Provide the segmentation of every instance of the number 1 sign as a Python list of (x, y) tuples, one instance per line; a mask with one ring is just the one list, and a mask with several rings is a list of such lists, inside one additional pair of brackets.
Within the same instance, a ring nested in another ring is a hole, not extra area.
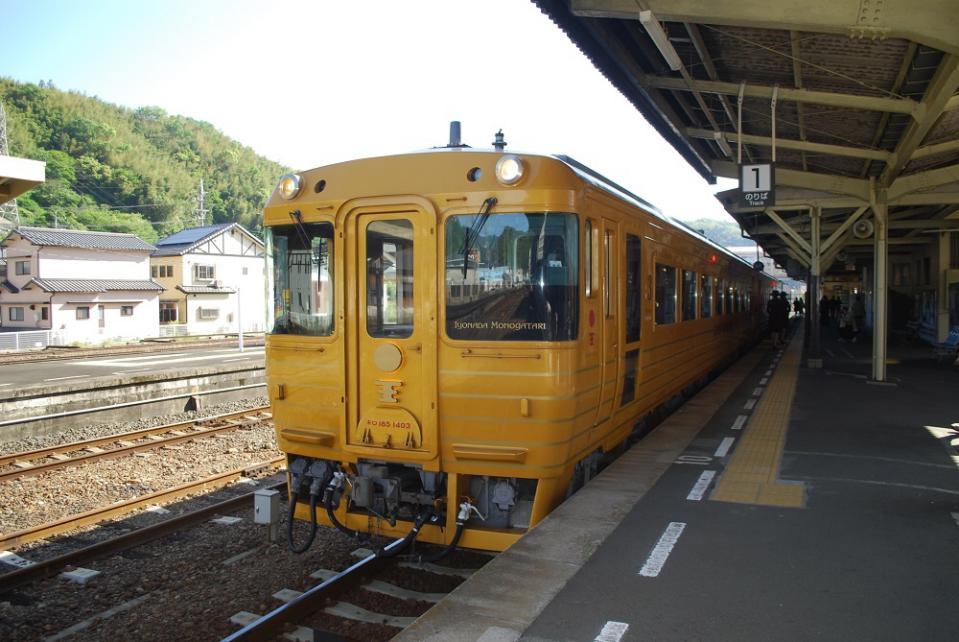
[(746, 207), (763, 207), (775, 205), (775, 167), (771, 164), (740, 165), (740, 205)]

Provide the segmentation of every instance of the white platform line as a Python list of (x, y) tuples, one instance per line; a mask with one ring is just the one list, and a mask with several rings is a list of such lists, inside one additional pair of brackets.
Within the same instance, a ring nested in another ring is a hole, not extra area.
[(849, 351), (844, 348), (839, 349), (849, 358), (851, 359), (855, 358), (853, 354)]
[(714, 457), (721, 458), (726, 456), (733, 445), (735, 441), (735, 437), (725, 437), (722, 441), (717, 449), (714, 454)]
[(72, 375), (74, 376), (69, 376), (53, 378), (45, 379), (44, 382), (58, 381), (77, 378), (84, 378), (88, 375)]
[(748, 419), (748, 415), (739, 415), (736, 419), (731, 427), (732, 430), (741, 430), (744, 426)]
[(762, 395), (764, 389), (761, 385), (760, 387), (756, 387), (752, 393), (754, 397), (758, 397)]
[(755, 406), (758, 400), (754, 399), (749, 399), (744, 405), (744, 409), (747, 410), (751, 411)]
[(612, 621), (608, 621), (604, 626), (599, 634), (594, 640), (594, 642), (619, 642), (630, 626), (625, 623)]
[(767, 371), (765, 374), (766, 377), (770, 377), (772, 375), (773, 371), (770, 369), (771, 370), (767, 370)]
[(767, 385), (768, 381), (768, 377), (764, 377), (760, 379), (759, 384), (760, 386), (764, 386)]
[(675, 522), (671, 522), (666, 528), (655, 546), (650, 553), (645, 563), (638, 573), (638, 575), (646, 577), (657, 577), (661, 571), (678, 540), (686, 526), (686, 523)]
[(708, 470), (702, 472), (700, 476), (695, 483), (690, 492), (687, 496), (687, 500), (694, 501), (701, 501), (705, 493), (715, 476), (716, 471)]

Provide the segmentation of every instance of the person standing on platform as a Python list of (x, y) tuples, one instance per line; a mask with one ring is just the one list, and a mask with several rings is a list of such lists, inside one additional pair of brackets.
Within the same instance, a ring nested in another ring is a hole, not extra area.
[(773, 297), (768, 304), (767, 309), (769, 316), (769, 325), (773, 340), (774, 347), (779, 348), (785, 344), (786, 329), (788, 324), (789, 309), (788, 304), (783, 293), (776, 291), (772, 292)]
[(820, 324), (827, 327), (829, 319), (831, 306), (830, 299), (824, 294), (819, 302), (819, 308)]
[(801, 296), (797, 296), (793, 302), (794, 314), (796, 316), (802, 316), (804, 312), (804, 306), (803, 301)]
[(864, 329), (866, 312), (864, 303), (861, 294), (857, 294), (856, 299), (851, 306), (853, 319), (855, 327), (855, 331), (858, 336)]

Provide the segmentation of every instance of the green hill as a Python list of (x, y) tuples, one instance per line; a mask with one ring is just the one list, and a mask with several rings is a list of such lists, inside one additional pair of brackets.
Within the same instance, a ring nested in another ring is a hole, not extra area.
[(262, 157), (216, 130), (210, 123), (168, 114), (158, 107), (124, 108), (75, 92), (63, 92), (48, 84), (33, 85), (0, 77), (0, 99), (6, 109), (10, 154), (45, 161), (47, 182), (17, 199), (22, 224), (134, 233), (149, 242), (196, 223), (196, 197), (200, 179), (204, 180), (206, 223), (236, 221), (253, 230), (260, 228), (261, 210), (277, 180), (288, 169)]
[(724, 247), (741, 247), (755, 245), (751, 239), (742, 237), (739, 225), (730, 217), (729, 220), (719, 220), (706, 218), (684, 221), (684, 223), (694, 230), (701, 231), (711, 240)]

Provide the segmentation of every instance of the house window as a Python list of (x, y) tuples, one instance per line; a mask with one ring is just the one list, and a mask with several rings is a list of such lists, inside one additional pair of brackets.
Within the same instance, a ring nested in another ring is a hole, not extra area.
[(151, 274), (152, 278), (157, 278), (158, 276), (158, 270), (159, 270), (158, 266), (155, 265), (151, 267)]
[(9, 307), (9, 321), (24, 321), (24, 307)]
[(90, 318), (90, 308), (87, 306), (76, 307), (76, 320), (85, 320)]
[(214, 320), (218, 318), (219, 314), (219, 310), (215, 308), (198, 308), (198, 318), (202, 320)]
[(215, 270), (213, 265), (194, 265), (194, 273), (195, 279), (202, 280), (213, 280), (215, 277)]
[(122, 305), (121, 308), (121, 316), (133, 316), (134, 306), (130, 305)]
[(6, 278), (7, 276), (7, 266), (7, 264), (0, 265), (0, 277)]
[(16, 261), (16, 275), (30, 275), (30, 261)]
[(178, 316), (177, 310), (178, 310), (176, 302), (160, 302), (160, 323), (176, 323)]
[(45, 306), (44, 306), (40, 308), (40, 312), (41, 320), (44, 321), (48, 321), (49, 319), (49, 308)]

